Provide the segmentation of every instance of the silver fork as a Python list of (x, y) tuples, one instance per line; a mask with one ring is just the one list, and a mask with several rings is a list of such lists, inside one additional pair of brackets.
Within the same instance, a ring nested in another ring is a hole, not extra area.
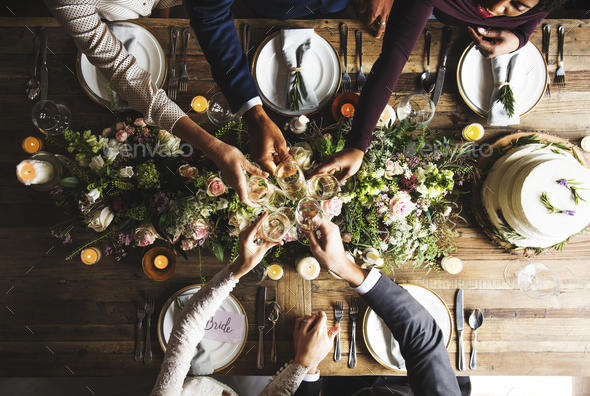
[(178, 87), (178, 80), (175, 75), (176, 73), (175, 64), (177, 44), (179, 31), (179, 27), (173, 27), (171, 30), (172, 57), (171, 68), (171, 75), (168, 82), (168, 97), (172, 100), (176, 100), (176, 98)]
[(187, 58), (188, 44), (190, 36), (190, 33), (188, 29), (184, 29), (183, 32), (184, 59), (183, 70), (180, 76), (180, 91), (185, 93), (188, 89), (189, 77), (187, 70)]
[(346, 24), (342, 23), (340, 26), (340, 34), (341, 44), (343, 49), (344, 55), (344, 65), (345, 69), (341, 81), (341, 92), (350, 92), (351, 79), (348, 73), (347, 66), (347, 53), (348, 49), (347, 44), (348, 28)]
[(359, 60), (359, 72), (357, 76), (357, 89), (360, 93), (364, 85), (366, 79), (362, 68), (362, 32), (358, 29), (355, 34), (356, 38), (356, 44)]
[(151, 316), (154, 311), (154, 301), (153, 296), (150, 292), (146, 297), (145, 311), (147, 315), (147, 321), (146, 332), (147, 332), (145, 345), (144, 362), (146, 365), (150, 364), (152, 360), (151, 339), (150, 330), (151, 332)]
[[(337, 301), (335, 306), (334, 309), (334, 316), (337, 322), (337, 327), (340, 327), (340, 323), (343, 317), (343, 302), (341, 301)], [(340, 333), (337, 333), (335, 339), (335, 343), (336, 343), (334, 355), (334, 361), (340, 361), (341, 359), (340, 335)]]
[(142, 329), (142, 323), (145, 316), (145, 305), (140, 301), (137, 308), (137, 321), (138, 319), (137, 326), (136, 344), (135, 353), (135, 361), (141, 361), (142, 355), (141, 347)]
[(356, 321), (358, 317), (359, 309), (359, 305), (358, 297), (352, 297), (349, 312), (352, 323), (352, 332), (351, 345), (348, 362), (348, 368), (355, 368), (357, 363), (356, 354)]
[(558, 31), (558, 50), (560, 59), (559, 62), (559, 66), (555, 74), (555, 83), (561, 88), (565, 88), (565, 74), (563, 57), (564, 45), (564, 36), (565, 34), (563, 26), (559, 26)]

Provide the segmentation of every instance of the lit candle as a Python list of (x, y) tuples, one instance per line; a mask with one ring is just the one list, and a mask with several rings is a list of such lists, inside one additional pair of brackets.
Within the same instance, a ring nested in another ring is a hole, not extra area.
[(53, 179), (55, 172), (54, 168), (48, 161), (34, 160), (25, 160), (18, 164), (16, 168), (17, 177), (20, 182), (26, 185), (37, 184), (43, 184)]
[(93, 248), (88, 248), (82, 251), (81, 255), (81, 259), (83, 263), (87, 265), (91, 265), (95, 264), (101, 259), (101, 255), (100, 251), (96, 248), (92, 247)]
[(302, 115), (298, 117), (293, 117), (289, 124), (289, 126), (292, 132), (296, 134), (300, 134), (306, 131), (309, 120), (305, 115)]
[(443, 269), (451, 274), (457, 274), (461, 272), (463, 268), (463, 263), (461, 262), (463, 261), (458, 258), (450, 256), (446, 256), (441, 262), (441, 266)]
[(395, 123), (396, 118), (396, 114), (394, 110), (390, 105), (386, 105), (379, 119), (379, 122), (377, 123), (377, 127), (384, 127), (388, 126), (390, 121)]
[(272, 263), (268, 268), (268, 272), (267, 274), (270, 280), (277, 280), (281, 279), (284, 273), (283, 267), (278, 263)]
[(43, 149), (43, 143), (40, 138), (30, 136), (30, 137), (25, 138), (22, 143), (22, 147), (24, 151), (30, 154), (36, 153)]
[(206, 111), (208, 106), (208, 102), (206, 98), (202, 96), (197, 96), (192, 99), (191, 103), (191, 107), (192, 107), (194, 111), (200, 114), (205, 112)]
[(307, 280), (311, 280), (316, 279), (320, 272), (320, 265), (318, 261), (313, 257), (303, 257), (297, 264), (297, 271), (301, 277)]
[(590, 136), (587, 136), (583, 138), (581, 142), (581, 147), (584, 151), (589, 152), (590, 152)]
[(475, 141), (481, 139), (484, 135), (484, 129), (482, 125), (478, 123), (475, 123), (468, 125), (463, 129), (462, 134), (463, 138), (468, 141)]
[(162, 255), (159, 255), (155, 257), (154, 262), (154, 266), (159, 269), (163, 269), (167, 267), (168, 265), (168, 259), (166, 256)]
[(346, 103), (342, 105), (341, 110), (341, 114), (346, 117), (352, 117), (353, 113), (354, 115), (355, 108), (353, 104), (351, 103)]

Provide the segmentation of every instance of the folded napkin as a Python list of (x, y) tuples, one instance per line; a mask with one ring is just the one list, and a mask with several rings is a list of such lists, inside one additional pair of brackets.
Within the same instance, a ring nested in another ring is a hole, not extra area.
[(399, 345), (398, 341), (394, 338), (393, 334), (391, 334), (390, 341), (390, 346), (389, 350), (391, 359), (393, 364), (397, 366), (400, 370), (406, 370), (405, 360), (401, 354), (400, 346)]
[(299, 105), (299, 110), (315, 108), (319, 105), (314, 89), (308, 84), (308, 76), (314, 71), (305, 69), (306, 60), (311, 52), (311, 45), (314, 29), (281, 29), (281, 45), (283, 57), (288, 70), (286, 85), (286, 94), (284, 108), (291, 109), (291, 94), (293, 90), (293, 83), (296, 77), (296, 73), (300, 72), (301, 77), (299, 87), (301, 97), (301, 101)]
[(503, 126), (519, 124), (521, 120), (516, 110), (511, 118), (503, 105), (500, 101), (500, 97), (501, 87), (508, 82), (509, 84), (523, 77), (526, 73), (517, 61), (518, 55), (518, 51), (512, 53), (499, 56), (491, 59), (491, 63), (494, 86), (491, 96), (490, 103), (490, 109), (488, 113), (488, 124), (492, 126)]
[(198, 376), (209, 375), (213, 373), (213, 367), (210, 354), (203, 342), (200, 342), (196, 348), (195, 354), (192, 359), (189, 371), (189, 375)]
[[(109, 25), (109, 29), (113, 34), (123, 45), (126, 50), (129, 54), (133, 55), (136, 47), (137, 41), (135, 34), (137, 31), (134, 27), (128, 26), (124, 26), (116, 24)], [(126, 109), (130, 107), (128, 103), (115, 92), (109, 90), (113, 96), (112, 102), (116, 103), (118, 109)]]

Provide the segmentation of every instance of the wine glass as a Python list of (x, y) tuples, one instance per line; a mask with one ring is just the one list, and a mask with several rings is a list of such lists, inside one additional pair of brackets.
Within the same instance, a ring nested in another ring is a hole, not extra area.
[(209, 102), (207, 109), (207, 115), (210, 120), (214, 125), (218, 127), (223, 127), (234, 119), (236, 115), (232, 112), (227, 99), (223, 96), (222, 92), (218, 92), (212, 96)]
[(262, 242), (256, 242), (262, 244), (264, 240), (276, 243), (280, 242), (287, 235), (291, 228), (295, 223), (295, 214), (291, 208), (283, 207), (269, 215), (260, 228), (260, 238)]
[(61, 101), (53, 99), (54, 100), (42, 100), (35, 104), (32, 110), (32, 120), (36, 127), (43, 133), (54, 136), (62, 134), (69, 126), (71, 119), (71, 113), (68, 107)]
[(323, 219), (323, 214), (320, 202), (316, 199), (312, 197), (303, 197), (298, 203), (296, 211), (296, 219), (298, 227), (303, 231), (314, 231), (318, 229)]
[(411, 122), (415, 122), (417, 128), (423, 128), (433, 119), (435, 112), (435, 106), (432, 100), (428, 97), (422, 94), (414, 94), (403, 97), (398, 105), (397, 112), (400, 121), (406, 120)]
[(276, 211), (284, 205), (286, 201), (286, 197), (283, 191), (282, 191), (271, 183), (268, 179), (263, 178), (259, 176), (251, 176), (247, 183), (247, 188), (248, 198), (254, 202), (272, 211)]
[(305, 177), (301, 168), (295, 161), (289, 161), (279, 164), (276, 170), (276, 178), (279, 185), (290, 200), (296, 201), (301, 199), (306, 193), (306, 188)]
[(307, 183), (308, 194), (312, 197), (319, 201), (324, 200), (328, 200), (334, 197), (338, 194), (339, 190), (339, 183), (337, 179), (331, 174), (324, 173), (316, 175), (309, 179)]
[(505, 268), (504, 275), (506, 282), (513, 288), (518, 288), (526, 295), (531, 298), (537, 298), (542, 299), (549, 298), (557, 294), (560, 288), (560, 280), (557, 274), (542, 263), (537, 263), (524, 259), (512, 260)]

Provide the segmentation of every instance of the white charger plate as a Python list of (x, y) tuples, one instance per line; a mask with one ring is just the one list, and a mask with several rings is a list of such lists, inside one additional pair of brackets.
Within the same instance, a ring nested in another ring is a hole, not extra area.
[[(243, 307), (231, 293), (222, 303), (218, 310), (240, 314), (244, 315), (245, 321), (240, 342), (240, 344), (225, 343), (220, 341), (205, 339), (201, 341), (206, 345), (207, 349), (210, 353), (214, 371), (218, 371), (223, 369), (232, 363), (239, 355), (244, 348), (248, 332), (248, 323), (246, 314)], [(180, 313), (176, 306), (176, 301), (178, 297), (185, 305), (191, 297), (201, 288), (201, 285), (192, 285), (182, 289), (176, 293), (167, 301), (163, 307), (158, 320), (158, 338), (164, 353), (167, 348), (167, 344), (175, 322)]]
[[(118, 21), (108, 23), (109, 28), (113, 26), (124, 26), (133, 29), (136, 39), (135, 45), (131, 53), (136, 59), (137, 64), (143, 69), (150, 73), (155, 84), (159, 89), (163, 85), (167, 71), (166, 62), (166, 56), (156, 37), (145, 28), (133, 22), (124, 22)], [(83, 88), (87, 94), (92, 100), (105, 107), (110, 106), (110, 100), (107, 88), (108, 82), (96, 67), (91, 64), (85, 54), (79, 52), (77, 66), (78, 78)]]
[(329, 42), (316, 33), (312, 36), (311, 51), (307, 58), (304, 72), (307, 83), (314, 89), (319, 103), (318, 107), (314, 109), (302, 109), (296, 112), (283, 107), (284, 99), (287, 95), (286, 88), (286, 82), (288, 71), (282, 55), (280, 32), (277, 32), (266, 39), (259, 47), (252, 63), (252, 74), (257, 84), (262, 101), (275, 112), (285, 116), (308, 115), (316, 112), (328, 104), (338, 90), (341, 76), (340, 62), (338, 54)]
[[(370, 353), (378, 363), (388, 368), (396, 371), (405, 372), (391, 359), (391, 354), (388, 350), (391, 344), (391, 332), (383, 320), (369, 307), (365, 314), (362, 327), (364, 340)], [(446, 348), (450, 344), (452, 333), (452, 319), (451, 314), (446, 304), (441, 297), (432, 291), (419, 285), (407, 284), (403, 284), (402, 287), (406, 290), (422, 305), (426, 308), (436, 321), (442, 332)]]
[[(494, 84), (490, 60), (484, 58), (473, 43), (462, 53), (457, 69), (457, 80), (459, 91), (467, 105), (480, 116), (486, 118), (490, 105), (490, 99)], [(515, 112), (522, 117), (534, 109), (544, 95), (548, 75), (545, 60), (540, 50), (533, 42), (529, 42), (519, 50), (518, 62), (523, 64), (522, 69), (529, 71), (511, 84), (516, 103)]]

